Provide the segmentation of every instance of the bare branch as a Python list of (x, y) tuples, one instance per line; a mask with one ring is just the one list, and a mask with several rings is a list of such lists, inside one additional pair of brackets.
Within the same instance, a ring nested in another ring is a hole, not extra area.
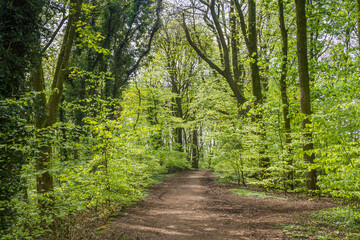
[(48, 43), (44, 46), (43, 51), (44, 52), (48, 49), (54, 40), (58, 33), (62, 27), (65, 21), (67, 20), (68, 16), (64, 16), (60, 22), (59, 26), (57, 28), (52, 35)]
[(225, 72), (207, 57), (196, 45), (191, 38), (190, 34), (185, 21), (185, 17), (183, 15), (183, 21), (182, 26), (185, 32), (186, 38), (188, 42), (190, 45), (203, 60), (208, 63), (211, 68), (215, 70), (220, 74), (225, 77)]

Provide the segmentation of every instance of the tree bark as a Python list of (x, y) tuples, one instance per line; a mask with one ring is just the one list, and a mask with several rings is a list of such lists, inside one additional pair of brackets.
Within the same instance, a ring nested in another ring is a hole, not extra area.
[(199, 154), (198, 137), (198, 132), (196, 128), (192, 130), (192, 166), (194, 169), (198, 169), (199, 167)]
[(73, 44), (73, 40), (75, 36), (76, 24), (79, 18), (82, 4), (82, 0), (70, 0), (70, 13), (68, 22), (59, 55), (55, 71), (54, 77), (51, 88), (52, 91), (48, 102), (47, 109), (48, 117), (46, 125), (49, 126), (53, 125), (57, 120), (58, 111), (60, 99), (63, 91), (63, 84), (67, 67), (70, 57), (71, 49)]
[(243, 79), (241, 79), (239, 65), (238, 56), (239, 48), (239, 44), (236, 18), (234, 10), (235, 6), (233, 0), (231, 0), (230, 17), (230, 21), (231, 41), (232, 63), (232, 64), (234, 80), (238, 85), (240, 93), (244, 95), (243, 85), (244, 87)]
[[(288, 151), (289, 157), (287, 161), (288, 166), (292, 167), (293, 161), (291, 155), (292, 149), (290, 145), (292, 141), (291, 136), (291, 120), (289, 116), (289, 102), (287, 92), (287, 85), (286, 80), (287, 76), (288, 54), (288, 32), (285, 26), (284, 15), (284, 5), (283, 0), (278, 0), (279, 19), (279, 23), (282, 40), (282, 58), (280, 82), (280, 88), (282, 104), (283, 115), (285, 134), (286, 150)], [(293, 180), (294, 175), (293, 170), (290, 170), (288, 176), (288, 180)], [(291, 185), (292, 190), (294, 186), (291, 182)]]
[(248, 47), (250, 62), (251, 76), (252, 84), (252, 88), (253, 94), (256, 98), (256, 103), (258, 104), (262, 104), (263, 102), (263, 97), (261, 89), (260, 71), (258, 65), (258, 61), (257, 40), (256, 17), (256, 4), (253, 0), (249, 0), (248, 3), (248, 7), (249, 11), (248, 15), (249, 43), (249, 49)]
[[(250, 68), (252, 88), (252, 92), (255, 99), (255, 107), (263, 103), (264, 100), (262, 91), (261, 84), (260, 70), (258, 64), (258, 48), (257, 44), (258, 38), (257, 34), (256, 17), (256, 4), (254, 0), (248, 0), (248, 24), (246, 27), (245, 18), (241, 6), (238, 0), (233, 0), (237, 11), (239, 16), (240, 24), (240, 28), (247, 48), (250, 61)], [(269, 157), (266, 157), (265, 154), (267, 147), (266, 145), (263, 145), (259, 153), (261, 157), (259, 163), (260, 167), (265, 168), (269, 167), (270, 161)], [(262, 115), (257, 113), (255, 119), (259, 121), (261, 132), (257, 134), (261, 135), (262, 140), (266, 139), (265, 127), (262, 122)]]
[[(304, 116), (304, 120), (302, 121), (303, 137), (305, 141), (303, 145), (304, 157), (304, 161), (309, 164), (313, 164), (315, 157), (313, 153), (308, 152), (314, 149), (312, 138), (312, 132), (308, 128), (311, 124), (309, 117), (312, 113), (311, 109), (310, 86), (310, 80), (308, 63), (307, 50), (307, 27), (306, 10), (305, 6), (306, 4), (306, 0), (295, 0), (296, 10), (297, 34), (297, 45), (298, 65), (298, 69), (300, 84), (300, 108), (301, 112)], [(313, 190), (317, 189), (317, 178), (316, 171), (313, 169), (306, 173), (306, 185), (309, 190)]]

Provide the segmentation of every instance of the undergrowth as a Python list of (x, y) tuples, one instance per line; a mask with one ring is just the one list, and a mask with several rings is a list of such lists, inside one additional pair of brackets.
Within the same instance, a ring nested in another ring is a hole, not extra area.
[(296, 223), (297, 224), (284, 226), (283, 231), (289, 236), (295, 239), (302, 239), (331, 240), (341, 240), (345, 239), (352, 240), (356, 240), (360, 239), (360, 207), (346, 206), (342, 206), (340, 207), (330, 208), (315, 212), (311, 213), (308, 219), (304, 220), (304, 218)]
[(263, 192), (253, 191), (245, 189), (231, 189), (232, 192), (237, 195), (252, 197), (261, 198), (268, 198), (280, 200), (288, 200), (290, 199), (278, 197), (270, 195), (267, 194)]

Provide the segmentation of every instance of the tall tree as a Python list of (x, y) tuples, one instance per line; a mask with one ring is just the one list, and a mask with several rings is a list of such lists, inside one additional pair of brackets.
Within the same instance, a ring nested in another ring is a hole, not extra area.
[(192, 134), (191, 155), (192, 161), (191, 161), (193, 169), (198, 169), (199, 167), (199, 146), (198, 135), (198, 131), (196, 127), (192, 130)]
[[(250, 73), (251, 77), (252, 93), (255, 98), (255, 107), (257, 107), (262, 104), (263, 104), (264, 100), (261, 82), (259, 63), (258, 46), (258, 34), (256, 20), (257, 22), (256, 2), (253, 0), (248, 0), (248, 25), (246, 26), (244, 15), (241, 4), (238, 0), (234, 0), (235, 4), (238, 14), (242, 33), (248, 52), (248, 56), (250, 64)], [(265, 156), (266, 148), (265, 140), (260, 151), (260, 167), (268, 167), (270, 163), (269, 157)], [(266, 132), (263, 123), (262, 118), (262, 114), (257, 113), (256, 118), (259, 121), (261, 132), (260, 134), (263, 141), (266, 137)]]
[(248, 0), (248, 26), (247, 28), (242, 7), (238, 0), (234, 0), (235, 4), (240, 20), (241, 29), (244, 40), (247, 48), (250, 61), (251, 80), (253, 96), (256, 98), (256, 103), (261, 104), (263, 103), (263, 95), (261, 87), (261, 83), (260, 72), (258, 64), (257, 28), (256, 25), (256, 4), (254, 0)]
[[(42, 145), (40, 151), (41, 152), (36, 162), (36, 169), (38, 172), (36, 179), (38, 194), (50, 193), (53, 189), (53, 178), (49, 170), (50, 162), (51, 164), (52, 148), (51, 143), (46, 140), (47, 128), (52, 126), (57, 121), (59, 105), (63, 90), (64, 81), (65, 75), (69, 60), (74, 38), (75, 36), (76, 24), (79, 18), (82, 4), (82, 0), (70, 0), (70, 5), (68, 21), (59, 54), (56, 65), (55, 71), (51, 85), (51, 92), (49, 98), (46, 100), (46, 89), (42, 61), (42, 54), (39, 54), (37, 60), (36, 65), (31, 74), (31, 78), (33, 83), (33, 88), (37, 93), (37, 97), (34, 104), (36, 108), (35, 119), (35, 127), (40, 130), (39, 133), (39, 137), (45, 141)], [(39, 202), (40, 206), (44, 210), (48, 205), (47, 200)], [(40, 47), (40, 39), (37, 40)]]
[[(307, 29), (306, 6), (306, 0), (295, 0), (296, 10), (297, 36), (297, 44), (298, 66), (298, 70), (300, 85), (300, 108), (301, 112), (304, 116), (304, 119), (302, 121), (303, 136), (304, 140), (303, 147), (304, 161), (309, 164), (313, 164), (314, 162), (315, 156), (313, 152), (310, 152), (314, 149), (312, 132), (310, 128), (311, 122), (309, 118), (312, 113), (311, 109), (310, 86), (310, 81), (308, 61), (307, 50)], [(317, 189), (317, 177), (315, 169), (311, 169), (307, 174), (306, 185), (309, 190), (313, 190)]]
[(0, 2), (0, 17), (1, 21), (0, 28), (0, 32), (1, 36), (0, 41), (0, 97), (12, 97), (21, 95), (25, 90), (26, 84), (25, 75), (30, 66), (30, 63), (33, 57), (33, 52), (39, 50), (34, 43), (39, 36), (39, 15), (41, 11), (42, 1), (14, 0), (9, 0)]
[[(292, 140), (291, 137), (291, 120), (289, 114), (289, 103), (287, 91), (287, 83), (286, 83), (288, 63), (288, 30), (286, 29), (284, 17), (284, 0), (278, 0), (279, 24), (281, 34), (282, 44), (282, 58), (281, 71), (279, 83), (280, 83), (280, 88), (282, 104), (283, 118), (284, 122), (285, 136), (286, 147), (290, 156), (291, 154), (291, 149), (290, 145)], [(293, 180), (293, 171), (289, 171), (289, 180)], [(292, 166), (292, 159), (293, 158), (289, 157), (288, 164), (290, 166)]]

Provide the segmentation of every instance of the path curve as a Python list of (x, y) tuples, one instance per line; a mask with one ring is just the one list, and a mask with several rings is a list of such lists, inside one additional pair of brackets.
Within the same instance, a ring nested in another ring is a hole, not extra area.
[(309, 201), (289, 201), (235, 196), (227, 189), (214, 182), (210, 171), (185, 171), (171, 178), (164, 179), (164, 183), (152, 187), (148, 197), (124, 215), (113, 220), (99, 237), (99, 239), (118, 240), (179, 240), (183, 239), (192, 240), (204, 240), (241, 239), (246, 240), (251, 239), (290, 239), (277, 227), (281, 224), (294, 222), (296, 215), (326, 207), (323, 203), (319, 204)]

